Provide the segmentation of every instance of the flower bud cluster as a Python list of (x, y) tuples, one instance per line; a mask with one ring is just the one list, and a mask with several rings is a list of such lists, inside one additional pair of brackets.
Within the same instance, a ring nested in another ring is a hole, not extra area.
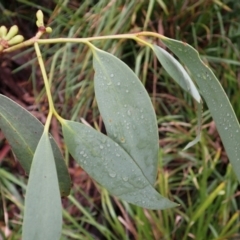
[(43, 32), (51, 33), (52, 32), (52, 28), (50, 27), (46, 27), (45, 29), (44, 22), (44, 16), (42, 11), (40, 10), (38, 10), (36, 14), (37, 19), (36, 24), (39, 30)]
[(1, 26), (0, 29), (0, 52), (4, 50), (4, 49), (9, 47), (10, 46), (23, 42), (24, 39), (22, 35), (17, 35), (18, 33), (18, 27), (15, 25), (9, 29), (9, 32), (5, 26)]
[[(18, 27), (15, 25), (8, 30), (5, 26), (1, 26), (0, 29), (0, 53), (5, 49), (10, 47), (10, 46), (18, 44), (24, 41), (24, 39), (22, 35), (18, 35)], [(38, 28), (38, 33), (36, 34), (36, 38), (39, 38), (44, 32), (50, 33), (52, 32), (52, 28), (50, 27), (45, 27), (44, 24), (44, 16), (42, 11), (40, 10), (38, 10), (36, 14), (37, 19), (36, 24)]]

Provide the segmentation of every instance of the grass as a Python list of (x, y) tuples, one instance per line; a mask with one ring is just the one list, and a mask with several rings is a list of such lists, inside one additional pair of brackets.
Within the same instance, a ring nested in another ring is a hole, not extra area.
[[(203, 131), (201, 143), (182, 153), (183, 146), (195, 136), (196, 120), (196, 111), (192, 99), (177, 86), (161, 67), (149, 49), (129, 40), (123, 41), (111, 40), (94, 42), (99, 48), (108, 51), (121, 58), (135, 71), (147, 89), (154, 105), (158, 119), (161, 150), (159, 154), (159, 172), (155, 187), (162, 194), (181, 204), (179, 208), (161, 211), (151, 211), (127, 204), (109, 195), (103, 188), (92, 182), (80, 168), (66, 155), (74, 185), (72, 193), (67, 199), (63, 199), (64, 215), (63, 239), (161, 239), (172, 240), (176, 239), (219, 240), (239, 238), (239, 189), (237, 180), (230, 165), (206, 105), (203, 110)], [(239, 47), (240, 21), (238, 11), (240, 4), (234, 0), (193, 1), (179, 0), (164, 1), (160, 0), (142, 1), (101, 1), (83, 1), (81, 5), (73, 1), (59, 1), (55, 4), (43, 3), (42, 8), (53, 31), (50, 37), (59, 37), (63, 36), (76, 37), (116, 34), (146, 30), (162, 33), (169, 37), (185, 41), (197, 49), (206, 63), (211, 67), (223, 86), (239, 119), (240, 115), (239, 98), (240, 84), (238, 74), (240, 53)], [(42, 46), (46, 64), (52, 80), (52, 93), (59, 113), (64, 117), (74, 120), (84, 119), (96, 128), (104, 132), (104, 127), (94, 97), (92, 59), (87, 47), (83, 45), (69, 44)], [(3, 162), (0, 171), (1, 189), (6, 225), (0, 228), (0, 233), (8, 239), (20, 239), (23, 204), (23, 196), (26, 186), (26, 179), (6, 169), (7, 163)], [(33, 1), (21, 0), (16, 10), (10, 3), (9, 9), (6, 4), (2, 20), (14, 22), (21, 18), (20, 22), (29, 21), (30, 26), (34, 26), (32, 14), (26, 14), (31, 10), (34, 14), (39, 5)], [(46, 113), (45, 106), (46, 98), (35, 59), (14, 70), (16, 74), (23, 68), (31, 68), (32, 74), (29, 79), (33, 87), (32, 94), (39, 111)], [(25, 56), (35, 57), (32, 50), (26, 50), (12, 57), (17, 60)], [(58, 128), (53, 128), (54, 134), (64, 148)], [(28, 25), (22, 31), (29, 32)], [(19, 13), (16, 17), (14, 10)], [(4, 9), (3, 2), (0, 9)]]

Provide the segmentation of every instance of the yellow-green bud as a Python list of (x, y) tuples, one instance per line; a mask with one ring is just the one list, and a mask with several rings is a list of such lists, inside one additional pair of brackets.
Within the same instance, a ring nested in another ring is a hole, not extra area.
[(36, 24), (39, 28), (40, 27), (44, 26), (44, 16), (42, 11), (40, 10), (38, 10), (36, 14), (37, 20)]
[(47, 27), (46, 30), (47, 33), (51, 33), (52, 32), (52, 28), (51, 27)]
[(43, 27), (44, 27), (44, 23), (39, 21), (38, 19), (36, 22), (36, 24), (38, 28)]
[(0, 29), (0, 38), (5, 37), (7, 33), (7, 28), (5, 26), (1, 26)]
[(23, 42), (24, 38), (22, 35), (17, 35), (15, 36), (8, 41), (8, 45), (10, 46), (18, 44), (22, 42)]
[(11, 27), (7, 34), (4, 38), (5, 40), (9, 40), (15, 36), (18, 32), (18, 27), (15, 25)]
[(4, 48), (1, 44), (0, 47), (0, 54), (4, 49)]
[(41, 26), (41, 25), (37, 19), (36, 24), (38, 28)]

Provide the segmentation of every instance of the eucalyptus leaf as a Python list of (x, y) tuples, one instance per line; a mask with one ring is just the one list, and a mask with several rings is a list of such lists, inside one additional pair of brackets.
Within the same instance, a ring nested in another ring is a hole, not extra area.
[(217, 128), (230, 161), (237, 176), (240, 182), (240, 126), (233, 109), (225, 92), (218, 80), (214, 74), (207, 65), (203, 63), (199, 56), (198, 52), (191, 46), (183, 42), (178, 41), (164, 37), (160, 38), (164, 44), (180, 59), (187, 68), (196, 82), (199, 88), (201, 94), (206, 102)]
[(66, 145), (69, 151), (73, 157), (86, 172), (94, 179), (102, 185), (112, 194), (130, 203), (149, 209), (164, 209), (177, 206), (177, 205), (159, 194), (147, 180), (142, 171), (129, 155), (121, 146), (110, 138), (90, 127), (76, 122), (65, 120), (62, 124), (63, 134)]
[[(41, 122), (18, 104), (13, 101), (5, 96), (0, 94), (0, 128), (9, 142), (16, 157), (18, 159), (26, 173), (29, 174), (31, 164), (35, 150), (43, 132), (43, 126)], [(50, 140), (53, 151), (56, 164), (61, 194), (63, 196), (69, 195), (71, 187), (71, 182), (67, 167), (64, 160), (60, 150), (51, 135), (49, 135)]]
[(202, 103), (200, 95), (192, 80), (186, 71), (180, 63), (172, 56), (165, 50), (156, 45), (152, 45), (152, 48), (158, 59), (164, 68), (173, 79), (174, 80), (186, 91), (190, 93), (192, 97), (196, 100), (197, 104), (198, 112), (197, 110), (198, 126), (198, 131), (196, 137), (193, 141), (189, 142), (184, 149), (185, 150), (189, 148), (198, 142), (201, 138), (201, 133), (202, 111)]
[(201, 99), (200, 95), (198, 91), (190, 77), (186, 71), (180, 63), (164, 49), (156, 45), (153, 45), (153, 50), (157, 57), (159, 61), (168, 73), (185, 91), (189, 92), (194, 99), (198, 102), (200, 103)]
[(97, 48), (93, 48), (93, 63), (95, 71), (94, 82), (95, 93), (98, 106), (106, 128), (108, 136), (120, 145), (132, 158), (140, 168), (145, 176), (152, 185), (155, 183), (157, 173), (158, 157), (159, 144), (157, 123), (155, 113), (150, 99), (146, 90), (140, 81), (134, 73), (124, 62), (112, 55)]
[(51, 146), (47, 132), (44, 132), (37, 146), (32, 163), (28, 184), (26, 193), (25, 204), (24, 216), (23, 223), (23, 229), (22, 240), (56, 240), (60, 239), (62, 227), (62, 209), (60, 192), (59, 191), (58, 180), (54, 158)]

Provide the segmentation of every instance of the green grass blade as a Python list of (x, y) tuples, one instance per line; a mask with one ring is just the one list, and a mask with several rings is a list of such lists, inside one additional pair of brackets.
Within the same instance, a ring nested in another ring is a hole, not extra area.
[(197, 117), (198, 121), (197, 126), (197, 134), (195, 138), (196, 139), (194, 139), (185, 146), (183, 150), (185, 150), (191, 147), (197, 143), (201, 140), (201, 134), (202, 118), (202, 101), (199, 103), (197, 103)]
[(198, 207), (191, 217), (190, 222), (190, 226), (194, 224), (195, 222), (204, 212), (212, 203), (217, 196), (218, 196), (219, 192), (223, 190), (225, 186), (225, 182), (223, 182), (219, 184), (214, 191), (210, 193), (206, 199), (206, 201), (203, 201)]
[(161, 39), (164, 44), (180, 59), (190, 72), (192, 76), (195, 80), (199, 88), (201, 94), (206, 102), (207, 105), (214, 120), (222, 141), (230, 161), (237, 176), (240, 182), (240, 127), (234, 111), (224, 90), (212, 71), (201, 60), (198, 53), (194, 48), (187, 44), (182, 42), (167, 38), (163, 37)]
[(126, 152), (115, 142), (110, 138), (92, 128), (80, 123), (65, 120), (62, 124), (64, 140), (70, 153), (85, 171), (93, 178), (107, 189), (112, 194), (128, 202), (145, 208), (154, 209), (164, 209), (173, 207), (178, 205), (159, 194), (148, 181), (138, 166)]
[(228, 222), (223, 228), (220, 234), (219, 235), (220, 237), (221, 235), (223, 239), (225, 237), (226, 239), (225, 235), (227, 235), (230, 230), (231, 232), (232, 227), (234, 230), (234, 228), (239, 229), (240, 224), (239, 221), (239, 212), (234, 213), (233, 215)]
[[(43, 132), (43, 126), (41, 122), (27, 111), (19, 105), (7, 97), (0, 94), (0, 127), (5, 136), (10, 144), (14, 153), (24, 169), (28, 175), (29, 174), (34, 152), (40, 139)], [(49, 136), (52, 147), (56, 164), (58, 176), (61, 195), (65, 196), (69, 195), (71, 187), (71, 182), (65, 162), (60, 150), (51, 135)]]
[(23, 225), (23, 240), (43, 240), (41, 239), (47, 240), (60, 239), (62, 227), (62, 212), (61, 199), (59, 190), (58, 181), (55, 163), (53, 154), (50, 142), (47, 134), (44, 132), (40, 140), (35, 152), (29, 178), (26, 194), (25, 207)]
[(2, 194), (1, 183), (0, 186), (0, 222), (4, 223), (5, 222), (4, 215), (4, 211), (3, 200), (2, 202), (3, 198)]
[(106, 128), (108, 135), (124, 149), (132, 158), (141, 169), (143, 173), (150, 183), (153, 185), (156, 179), (158, 159), (158, 131), (155, 113), (151, 102), (147, 92), (141, 82), (130, 68), (124, 63), (113, 55), (96, 48), (93, 48), (93, 63), (95, 71), (94, 84), (95, 92), (98, 106)]

